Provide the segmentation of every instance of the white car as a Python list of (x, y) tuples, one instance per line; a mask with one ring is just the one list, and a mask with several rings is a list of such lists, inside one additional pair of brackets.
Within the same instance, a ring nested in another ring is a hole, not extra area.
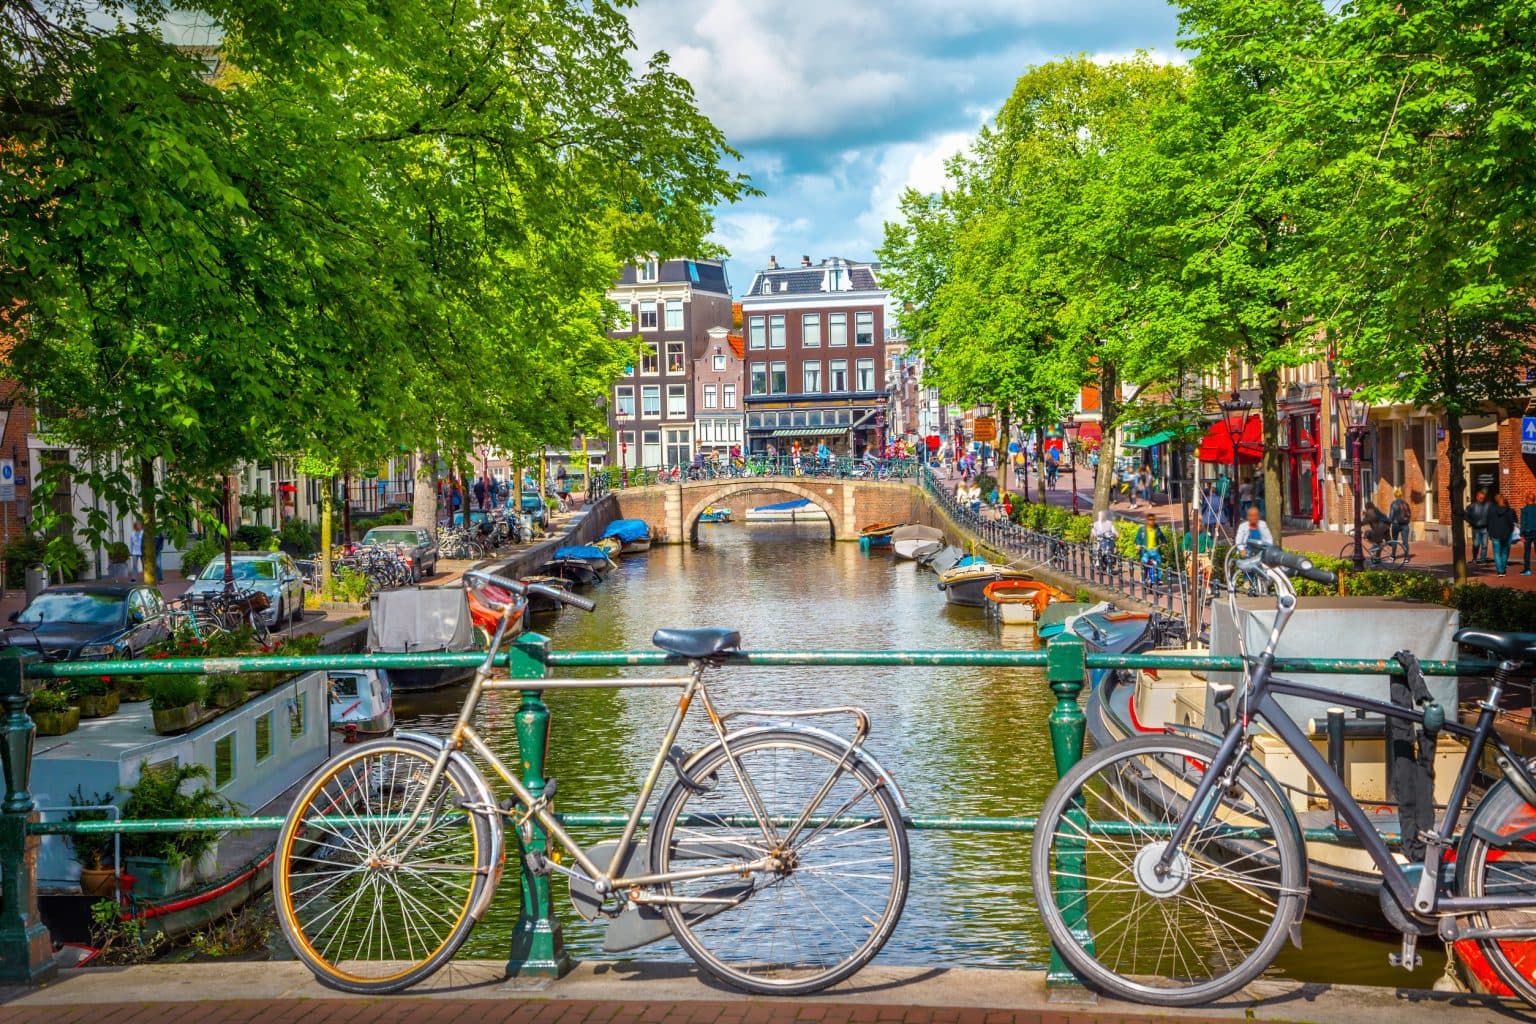
[[(259, 591), (267, 597), (269, 604), (264, 616), (269, 626), (275, 628), (301, 619), (304, 605), (304, 586), (301, 574), (290, 556), (282, 552), (238, 552), (233, 555), (232, 564), (235, 585), (238, 589)], [(220, 593), (224, 590), (225, 560), (221, 554), (205, 565), (187, 593), (195, 597)]]

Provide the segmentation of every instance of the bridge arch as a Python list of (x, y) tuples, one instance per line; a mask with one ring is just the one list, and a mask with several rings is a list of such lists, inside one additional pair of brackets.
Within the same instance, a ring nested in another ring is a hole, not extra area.
[(832, 540), (837, 540), (842, 526), (843, 484), (839, 482), (818, 481), (810, 482), (790, 477), (754, 477), (728, 481), (717, 481), (685, 485), (687, 511), (683, 519), (684, 535), (690, 542), (697, 540), (698, 518), (707, 507), (723, 502), (731, 496), (755, 492), (772, 492), (788, 494), (807, 499), (827, 514)]

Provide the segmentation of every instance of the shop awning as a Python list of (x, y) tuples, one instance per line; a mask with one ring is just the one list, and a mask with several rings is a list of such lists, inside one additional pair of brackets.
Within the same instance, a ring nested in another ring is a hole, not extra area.
[(1098, 421), (1084, 421), (1069, 429), (1069, 433), (1080, 440), (1097, 442), (1102, 440), (1102, 424)]
[(849, 428), (843, 427), (833, 427), (829, 428), (817, 427), (807, 427), (803, 428), (787, 428), (774, 430), (770, 436), (776, 438), (809, 438), (813, 437), (830, 438), (844, 433)]
[(1208, 463), (1230, 465), (1235, 462), (1246, 465), (1253, 465), (1261, 461), (1263, 453), (1263, 434), (1262, 417), (1255, 414), (1246, 417), (1232, 416), (1212, 423), (1201, 440), (1196, 453), (1199, 461)]
[(1125, 447), (1148, 448), (1165, 443), (1176, 438), (1177, 434), (1173, 431), (1162, 431), (1125, 443)]

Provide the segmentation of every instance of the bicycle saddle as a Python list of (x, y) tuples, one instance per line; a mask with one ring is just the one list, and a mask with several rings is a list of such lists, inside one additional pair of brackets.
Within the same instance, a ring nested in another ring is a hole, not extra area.
[(1502, 660), (1521, 661), (1536, 660), (1536, 632), (1495, 631), (1466, 628), (1458, 631), (1454, 637), (1456, 643), (1489, 652)]
[(738, 631), (720, 628), (697, 628), (693, 629), (659, 629), (653, 635), (653, 644), (670, 653), (691, 659), (706, 658), (734, 651), (740, 647), (740, 635)]

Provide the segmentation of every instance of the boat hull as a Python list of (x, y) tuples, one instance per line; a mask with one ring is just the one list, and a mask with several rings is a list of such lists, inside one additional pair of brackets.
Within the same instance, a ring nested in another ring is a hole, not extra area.
[(701, 523), (722, 523), (731, 521), (732, 515), (729, 511), (724, 512), (706, 512), (701, 514), (698, 520)]
[(621, 555), (630, 555), (644, 553), (649, 551), (652, 545), (652, 539), (648, 537), (640, 540), (625, 542), (620, 549)]
[(474, 668), (470, 666), (452, 666), (441, 668), (409, 669), (393, 669), (385, 670), (392, 691), (396, 693), (407, 692), (419, 692), (439, 689), (468, 681), (474, 675)]
[(829, 522), (828, 514), (812, 504), (806, 508), (794, 510), (748, 510), (745, 515), (745, 521), (750, 522), (795, 523)]
[(919, 539), (893, 540), (892, 547), (893, 556), (898, 560), (912, 560), (921, 563), (924, 557), (938, 552), (942, 547), (941, 542)]

